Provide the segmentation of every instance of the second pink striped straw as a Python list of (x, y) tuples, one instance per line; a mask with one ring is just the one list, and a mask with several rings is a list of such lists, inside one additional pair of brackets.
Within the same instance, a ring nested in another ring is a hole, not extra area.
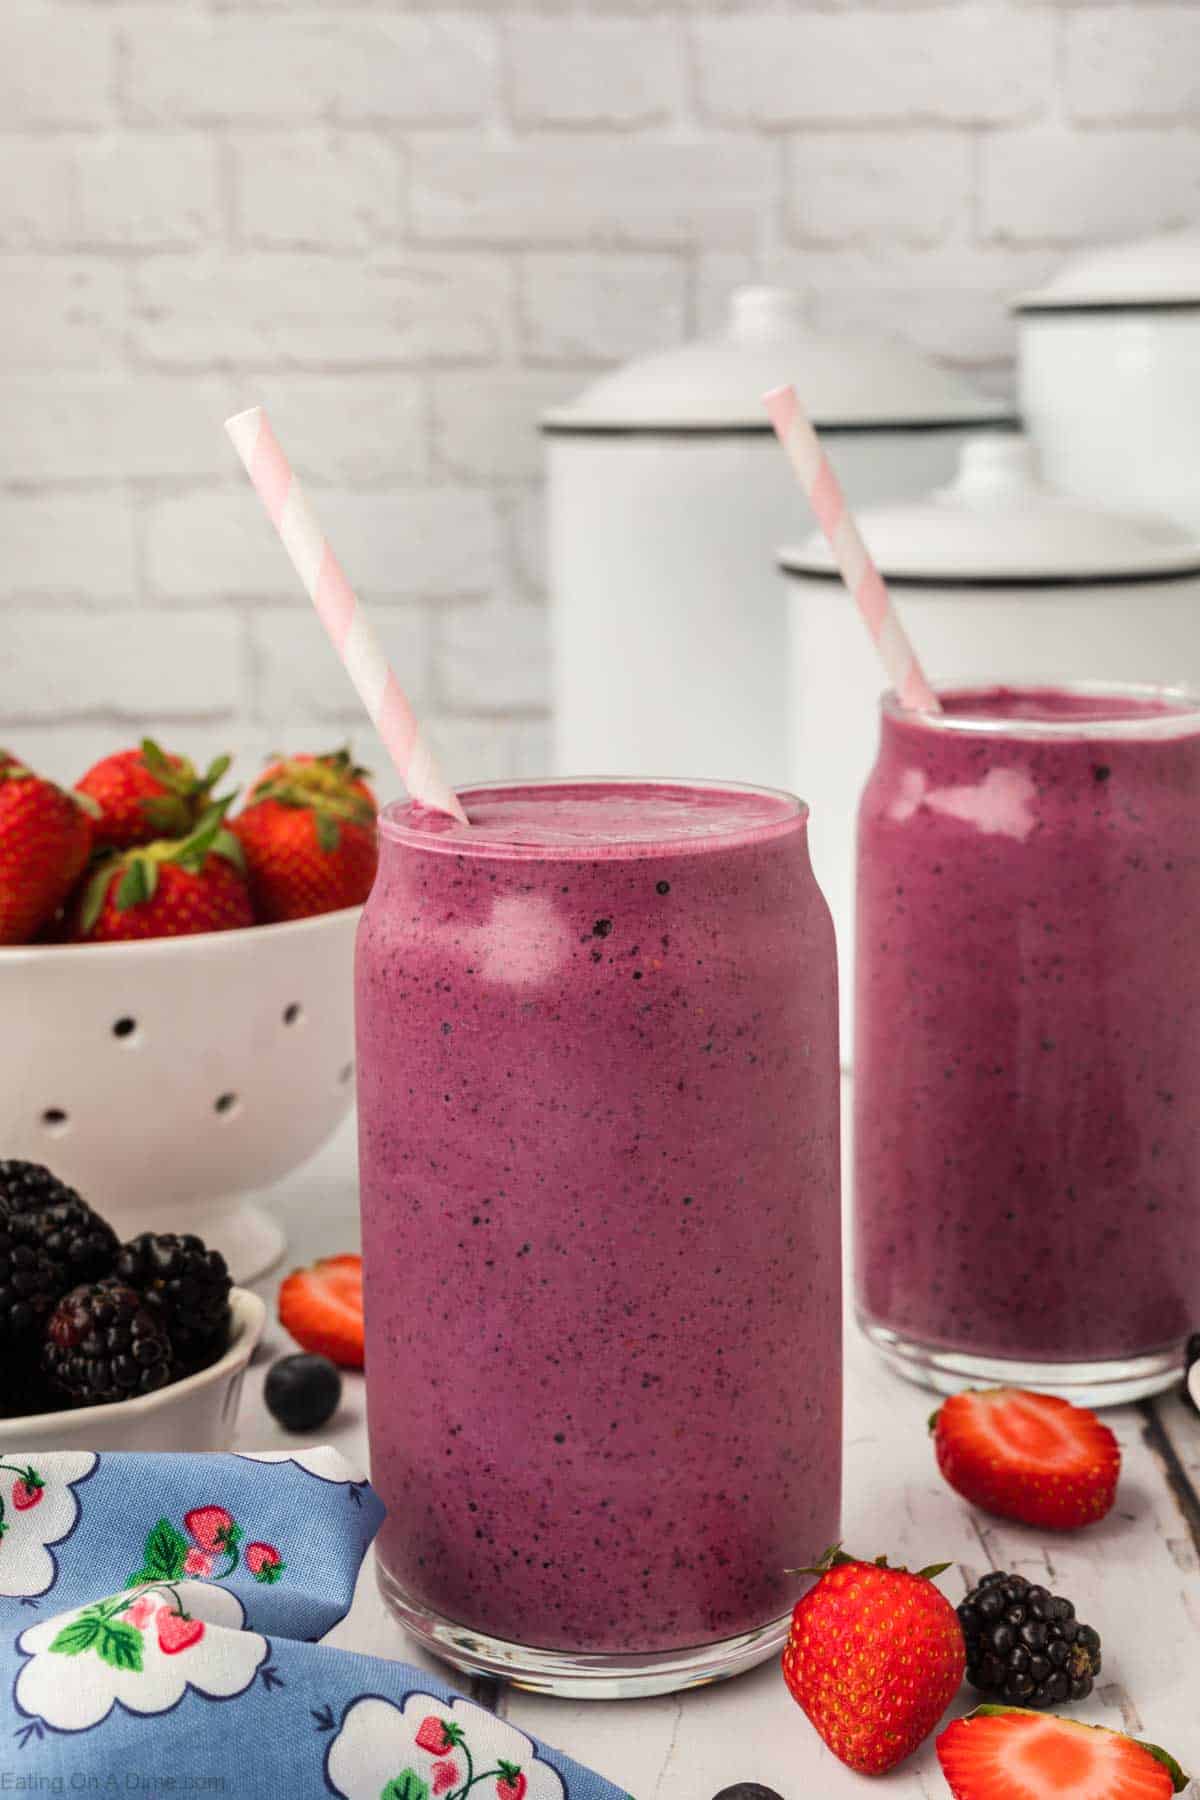
[(377, 637), (323, 533), (262, 408), (255, 407), (226, 420), (226, 429), (281, 541), (390, 756), (414, 800), (468, 824), (461, 802), (437, 769), (411, 705), (393, 674)]
[(940, 712), (940, 703), (929, 684), (897, 614), (885, 584), (863, 540), (832, 467), (793, 387), (787, 384), (764, 395), (764, 404), (778, 438), (787, 454), (830, 548), (844, 583), (858, 607), (901, 704), (919, 712)]

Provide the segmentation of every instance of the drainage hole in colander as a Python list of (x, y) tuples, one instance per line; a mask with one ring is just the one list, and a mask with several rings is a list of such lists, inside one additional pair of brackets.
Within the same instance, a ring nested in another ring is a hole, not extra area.
[(354, 1062), (348, 1062), (340, 1068), (338, 1079), (340, 1085), (347, 1085), (352, 1079), (354, 1075)]
[(136, 1037), (138, 1026), (137, 1020), (131, 1016), (125, 1015), (115, 1020), (111, 1028), (113, 1037), (128, 1043)]
[(41, 1122), (45, 1129), (55, 1135), (62, 1135), (69, 1127), (69, 1115), (62, 1108), (52, 1107), (44, 1110), (41, 1116)]
[(229, 1118), (238, 1108), (240, 1104), (238, 1094), (231, 1092), (226, 1092), (219, 1095), (214, 1102), (214, 1111), (220, 1116)]
[(295, 1025), (302, 1018), (303, 1010), (301, 1004), (293, 1001), (287, 1005), (282, 1015), (283, 1023), (287, 1026)]

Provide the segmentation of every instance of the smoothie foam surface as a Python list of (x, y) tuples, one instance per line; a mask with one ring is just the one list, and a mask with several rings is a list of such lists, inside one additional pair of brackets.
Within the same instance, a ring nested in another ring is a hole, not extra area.
[(605, 858), (711, 849), (717, 844), (756, 841), (790, 829), (804, 815), (804, 807), (791, 796), (771, 790), (698, 783), (643, 781), (564, 781), (463, 789), (462, 795), (472, 823), (467, 828), (441, 813), (407, 802), (388, 808), (384, 816), (383, 831), (417, 847), (496, 856), (587, 857)]

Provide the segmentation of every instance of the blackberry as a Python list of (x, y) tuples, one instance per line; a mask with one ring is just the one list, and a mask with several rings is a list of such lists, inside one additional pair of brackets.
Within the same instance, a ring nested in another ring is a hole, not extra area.
[(64, 1289), (60, 1269), (35, 1242), (30, 1242), (4, 1203), (0, 1201), (0, 1343), (7, 1352), (12, 1348), (34, 1345), (42, 1323)]
[(1073, 1603), (1020, 1576), (995, 1571), (987, 1575), (957, 1608), (966, 1646), (966, 1678), (981, 1694), (1027, 1708), (1042, 1708), (1087, 1698), (1102, 1667), (1100, 1634), (1076, 1619)]
[(117, 1235), (74, 1189), (59, 1181), (46, 1166), (10, 1160), (0, 1162), (0, 1202), (13, 1222), (13, 1230), (27, 1242), (35, 1245), (59, 1268), (59, 1295), (80, 1283), (100, 1280), (112, 1271), (118, 1248)]
[(110, 1403), (149, 1394), (165, 1386), (174, 1375), (172, 1347), (165, 1327), (134, 1290), (112, 1279), (76, 1287), (60, 1301), (48, 1321), (42, 1355), (43, 1369), (52, 1386), (73, 1406)]
[(197, 1235), (142, 1233), (121, 1247), (116, 1260), (116, 1277), (143, 1295), (147, 1306), (161, 1320), (169, 1335), (177, 1361), (184, 1370), (193, 1371), (208, 1365), (227, 1348), (230, 1322), (229, 1295), (232, 1283), (224, 1258), (218, 1251), (210, 1251)]
[(0, 1192), (15, 1210), (24, 1211), (35, 1210), (40, 1206), (51, 1204), (66, 1197), (79, 1198), (76, 1192), (60, 1181), (46, 1166), (16, 1159), (2, 1159), (0, 1163)]

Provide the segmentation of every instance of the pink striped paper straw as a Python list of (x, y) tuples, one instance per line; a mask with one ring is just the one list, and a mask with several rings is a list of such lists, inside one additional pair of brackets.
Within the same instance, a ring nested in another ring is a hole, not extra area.
[(793, 387), (787, 384), (766, 394), (763, 402), (777, 436), (787, 455), (832, 551), (844, 584), (857, 605), (903, 707), (922, 712), (938, 712), (942, 709), (924, 674), (896, 612), (885, 584), (867, 549), (831, 465)]
[(438, 772), (411, 706), (389, 666), (381, 645), (321, 529), (262, 408), (255, 407), (228, 419), (225, 426), (270, 519), (395, 766), (414, 800), (468, 824), (461, 802)]

